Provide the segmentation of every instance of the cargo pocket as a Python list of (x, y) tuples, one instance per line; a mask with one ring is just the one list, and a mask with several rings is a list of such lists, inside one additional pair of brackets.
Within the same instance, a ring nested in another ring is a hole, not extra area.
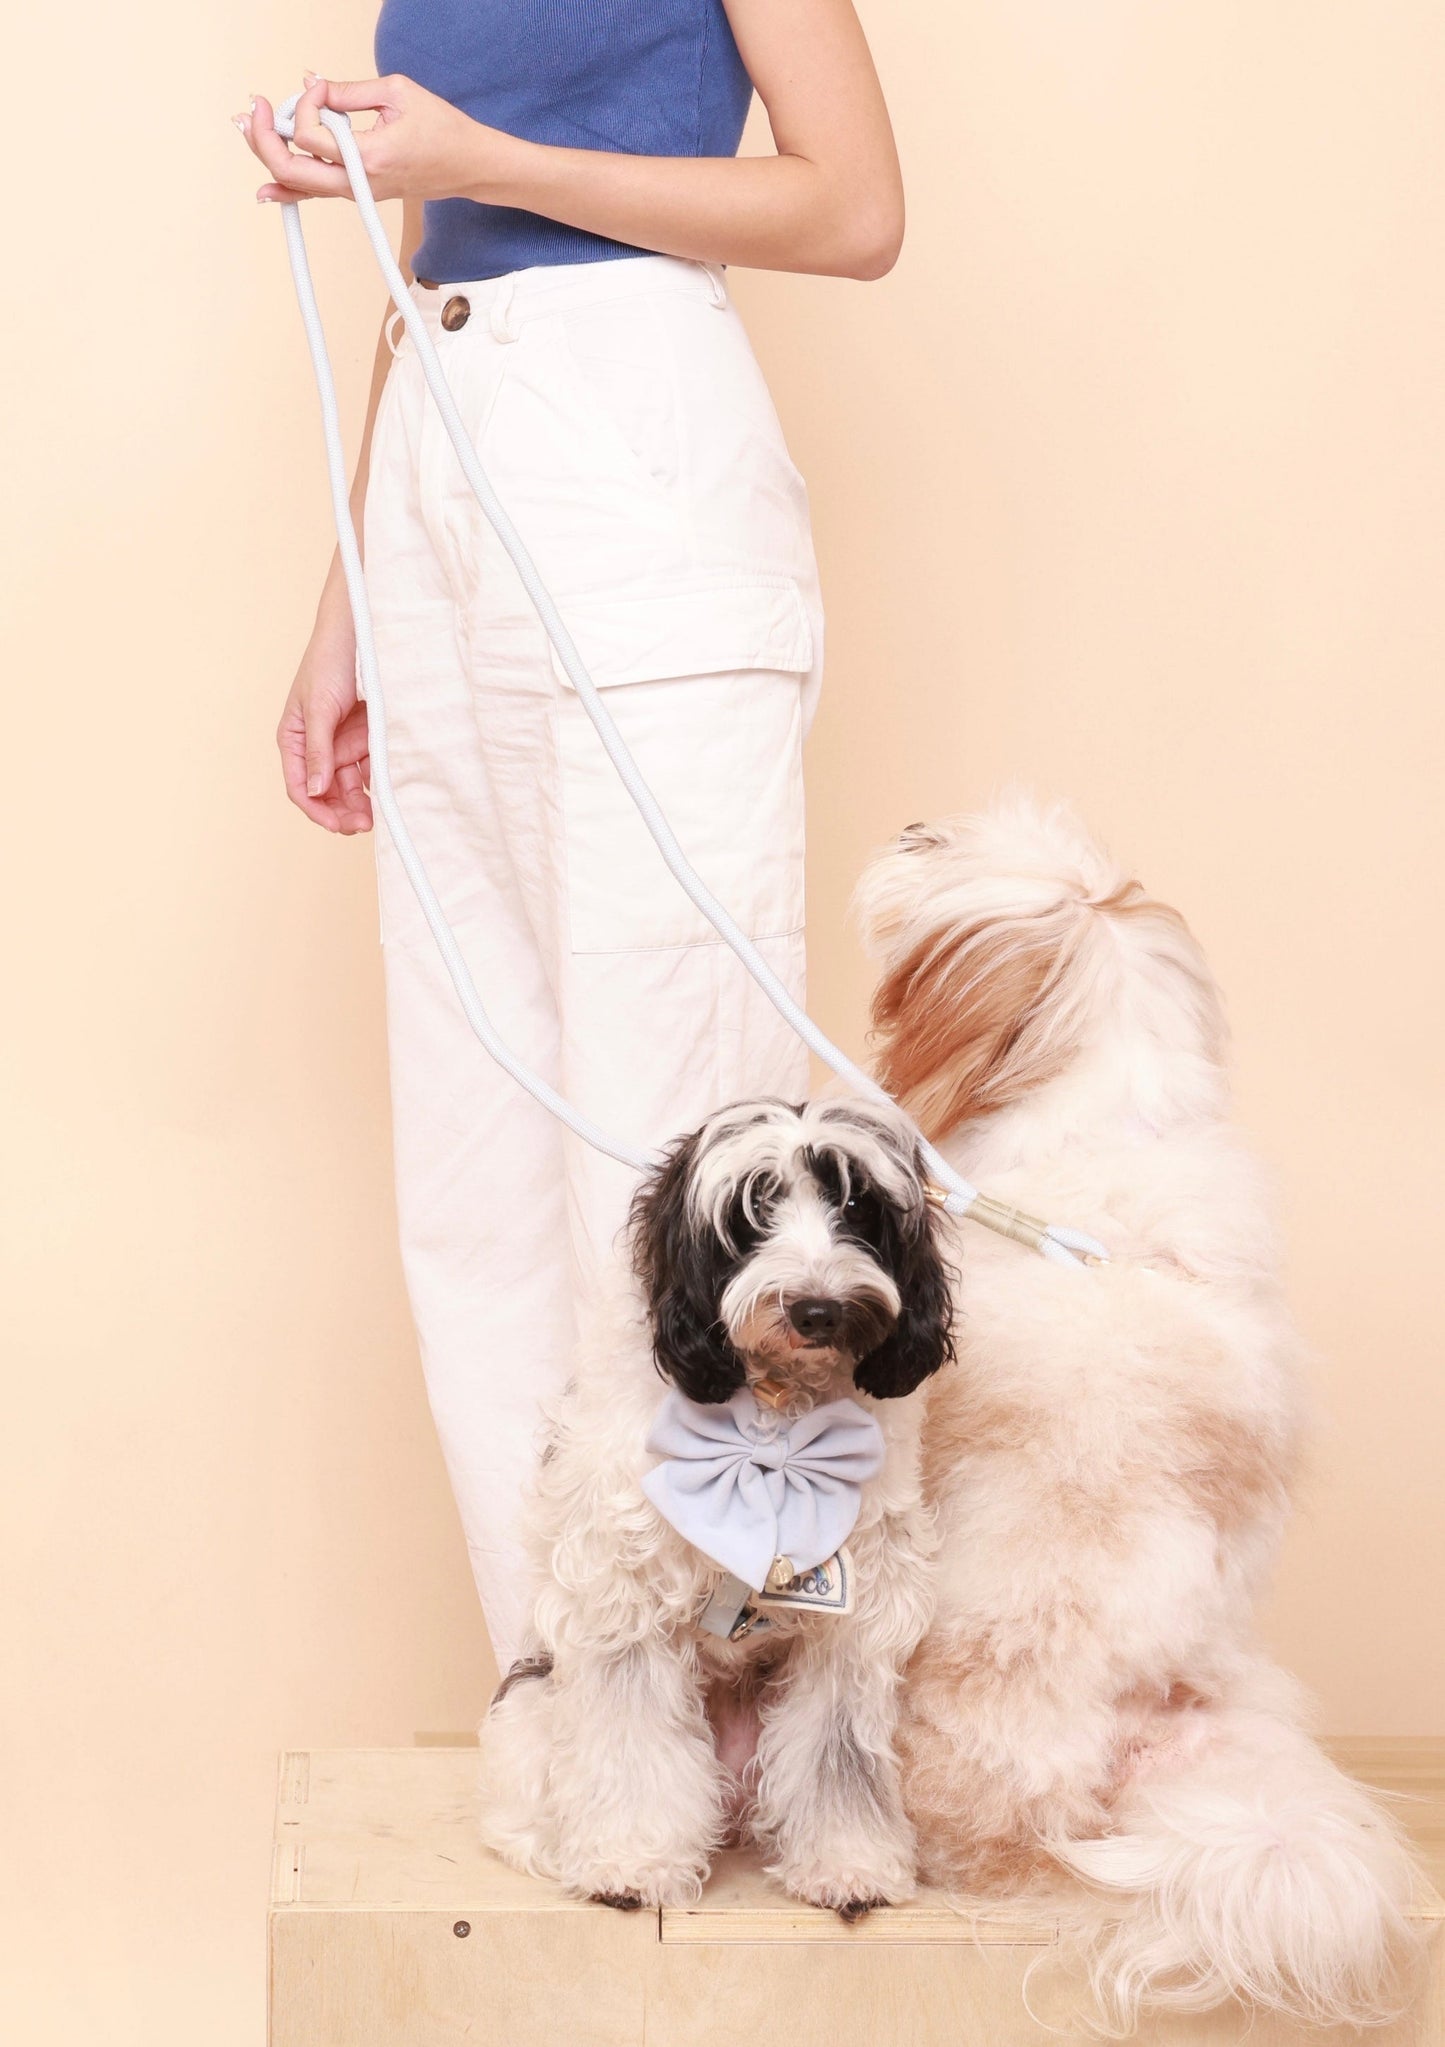
[[(579, 651), (646, 780), (701, 878), (751, 938), (797, 933), (803, 926), (802, 680), (812, 665), (812, 633), (798, 587), (790, 578), (748, 578), (658, 594), (569, 598), (566, 617)], [(670, 874), (554, 653), (570, 943), (575, 952), (668, 949), (722, 942)]]

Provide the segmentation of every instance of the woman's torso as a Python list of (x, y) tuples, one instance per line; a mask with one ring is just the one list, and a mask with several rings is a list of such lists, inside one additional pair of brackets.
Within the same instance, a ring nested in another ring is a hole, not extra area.
[[(738, 147), (752, 91), (721, 0), (384, 0), (375, 43), (378, 72), (404, 74), (486, 124), (529, 141), (629, 154), (692, 157), (733, 155)], [(521, 210), (450, 198), (426, 204), (424, 240), (414, 259), (416, 275), (444, 283), (486, 279), (526, 268), (625, 257), (645, 252)]]

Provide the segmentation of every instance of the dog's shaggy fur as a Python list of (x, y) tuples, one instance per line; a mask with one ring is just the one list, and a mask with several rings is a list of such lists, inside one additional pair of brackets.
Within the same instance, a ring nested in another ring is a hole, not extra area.
[[(838, 1100), (796, 1108), (777, 1102), (738, 1105), (680, 1143), (638, 1196), (616, 1298), (602, 1301), (541, 1458), (535, 1536), (538, 1582), (528, 1654), (482, 1726), (484, 1836), (512, 1864), (618, 1906), (674, 1904), (695, 1898), (738, 1811), (793, 1894), (852, 1919), (876, 1903), (902, 1901), (915, 1887), (915, 1845), (900, 1794), (894, 1739), (900, 1673), (924, 1633), (932, 1524), (920, 1499), (917, 1387), (950, 1356), (953, 1293), (911, 1128), (888, 1108)], [(786, 1414), (856, 1392), (875, 1415), (887, 1445), (882, 1471), (866, 1485), (852, 1537), (858, 1603), (848, 1617), (771, 1612), (771, 1625), (730, 1642), (699, 1631), (697, 1620), (721, 1574), (659, 1515), (643, 1492), (647, 1433), (663, 1394), (659, 1371), (697, 1403), (722, 1404), (747, 1382), (765, 1381)]]
[(1207, 964), (1179, 916), (1120, 873), (1068, 818), (1015, 800), (982, 817), (911, 828), (864, 876), (858, 908), (882, 970), (875, 1006), (880, 1076), (968, 1178), (1027, 1211), (1094, 1232), (1113, 1260), (1082, 1274), (1059, 1269), (973, 1229), (965, 1246), (958, 1368), (929, 1389), (925, 1488), (941, 1519), (936, 1616), (909, 1670), (900, 1748), (925, 1878), (961, 1890), (1019, 1889), (1068, 1868), (1110, 1895), (1110, 1910), (1086, 1915), (1103, 2021), (1127, 2030), (1146, 2003), (1200, 2009), (1234, 1994), (1322, 2022), (1384, 2018), (1397, 1996), (1412, 1872), (1393, 1826), (1307, 1737), (1295, 1687), (1253, 1643), (1250, 1613), (1280, 1538), (1302, 1435), (1298, 1341), (1280, 1292), (1276, 1243), (1258, 1170), (1228, 1122), (1222, 1010)]

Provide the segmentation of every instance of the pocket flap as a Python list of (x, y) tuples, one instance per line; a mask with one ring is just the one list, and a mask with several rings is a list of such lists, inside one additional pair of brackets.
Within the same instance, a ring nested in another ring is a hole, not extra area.
[[(623, 596), (595, 595), (568, 599), (558, 606), (597, 687), (741, 670), (770, 670), (803, 676), (813, 665), (813, 635), (801, 594), (793, 578), (748, 578), (675, 590)], [(567, 680), (553, 649), (553, 665), (560, 680)]]

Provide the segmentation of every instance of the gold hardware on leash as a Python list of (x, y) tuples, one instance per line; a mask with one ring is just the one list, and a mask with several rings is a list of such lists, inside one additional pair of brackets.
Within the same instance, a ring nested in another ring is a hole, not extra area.
[[(1050, 1227), (1046, 1220), (984, 1194), (978, 1194), (962, 1214), (961, 1219), (973, 1221), (1029, 1248), (1040, 1252), (1050, 1240)], [(924, 1193), (927, 1202), (937, 1208), (946, 1210), (949, 1197), (946, 1190), (934, 1182), (925, 1182)], [(1072, 1255), (1085, 1266), (1097, 1266), (1107, 1261), (1088, 1251), (1073, 1250)]]
[(968, 1217), (1002, 1235), (1039, 1251), (1048, 1237), (1048, 1225), (1046, 1221), (987, 1195), (979, 1195), (967, 1212)]
[[(984, 1194), (979, 1194), (964, 1212), (964, 1217), (1037, 1251), (1047, 1242), (1049, 1226), (1045, 1220)], [(940, 1207), (946, 1206), (945, 1192), (930, 1185), (926, 1190), (928, 1199)]]
[(758, 1401), (773, 1411), (778, 1411), (789, 1395), (790, 1390), (786, 1383), (770, 1376), (749, 1381), (749, 1389)]

